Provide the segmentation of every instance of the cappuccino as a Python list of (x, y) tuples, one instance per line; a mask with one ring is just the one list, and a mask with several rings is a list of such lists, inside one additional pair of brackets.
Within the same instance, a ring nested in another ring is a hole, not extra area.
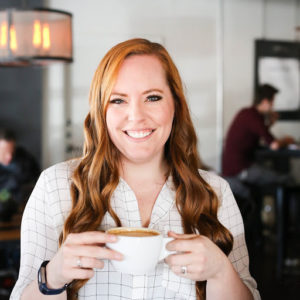
[(110, 230), (108, 232), (111, 234), (123, 236), (136, 237), (145, 237), (159, 235), (159, 233), (155, 231), (144, 229), (146, 230), (139, 229), (141, 230), (135, 230), (137, 229), (131, 230), (128, 228), (124, 229), (120, 229)]
[(166, 244), (173, 239), (171, 238), (164, 238), (160, 232), (153, 229), (144, 228), (116, 227), (108, 230), (105, 232), (118, 236), (118, 241), (115, 243), (106, 243), (106, 246), (123, 254), (125, 258), (121, 261), (113, 260), (110, 261), (116, 271), (130, 274), (139, 275), (153, 271), (159, 261), (163, 259), (168, 255), (172, 253), (166, 249)]

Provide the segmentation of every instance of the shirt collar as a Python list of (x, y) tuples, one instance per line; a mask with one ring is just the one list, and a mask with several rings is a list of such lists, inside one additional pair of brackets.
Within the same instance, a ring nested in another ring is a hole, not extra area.
[[(120, 177), (119, 183), (113, 195), (112, 200), (112, 207), (116, 213), (120, 217), (123, 226), (136, 227), (141, 227), (142, 224), (138, 207), (138, 203), (135, 195), (133, 191), (124, 179)], [(158, 195), (153, 208), (149, 225), (149, 228), (153, 228), (157, 223), (167, 215), (173, 206), (175, 202), (175, 190), (171, 174), (166, 181)], [(125, 221), (128, 224), (124, 224)]]

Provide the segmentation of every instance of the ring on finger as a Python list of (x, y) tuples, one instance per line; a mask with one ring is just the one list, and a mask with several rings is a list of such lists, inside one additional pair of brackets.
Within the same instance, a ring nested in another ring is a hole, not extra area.
[(83, 268), (81, 259), (79, 256), (76, 262), (76, 266), (79, 268)]
[(182, 275), (186, 275), (188, 273), (187, 268), (187, 266), (181, 266), (181, 267), (180, 271)]

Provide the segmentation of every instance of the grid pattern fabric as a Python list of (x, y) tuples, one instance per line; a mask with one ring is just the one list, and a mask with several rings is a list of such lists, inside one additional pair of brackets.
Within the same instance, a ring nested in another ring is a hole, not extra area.
[[(58, 250), (58, 238), (62, 230), (64, 222), (71, 208), (70, 187), (72, 174), (78, 163), (77, 159), (52, 166), (42, 173), (34, 189), (25, 209), (22, 221), (21, 234), (21, 263), (19, 277), (9, 300), (19, 300), (25, 287), (36, 279), (38, 269), (44, 260), (50, 260)], [(104, 260), (104, 268), (96, 270), (95, 275), (79, 291), (79, 299), (110, 299), (155, 299), (159, 300), (172, 299), (178, 300), (189, 299), (196, 299), (195, 284), (192, 280), (175, 275), (162, 260), (153, 272), (143, 275), (132, 275), (116, 272), (108, 260)], [(260, 299), (255, 280), (249, 274), (247, 249), (245, 244), (243, 222), (238, 208), (229, 186), (226, 181), (214, 174), (200, 170), (200, 174), (214, 189), (220, 201), (218, 216), (221, 223), (230, 230), (234, 237), (234, 246), (229, 258), (240, 277), (252, 292), (255, 300)], [(174, 191), (171, 177), (169, 177), (159, 194), (154, 205), (149, 227), (158, 230), (166, 236), (169, 230), (182, 234), (181, 218), (176, 208)], [(111, 201), (112, 207), (121, 220), (123, 226), (142, 227), (137, 201), (133, 191), (121, 177), (119, 183), (113, 194)], [(107, 212), (99, 229), (105, 230), (116, 226), (112, 218)]]

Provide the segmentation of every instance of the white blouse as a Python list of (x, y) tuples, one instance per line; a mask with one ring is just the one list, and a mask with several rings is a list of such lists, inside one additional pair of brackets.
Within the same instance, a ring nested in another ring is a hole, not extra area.
[[(19, 276), (9, 300), (20, 299), (22, 292), (27, 285), (36, 279), (38, 270), (43, 260), (50, 260), (58, 250), (58, 241), (64, 222), (68, 215), (71, 208), (70, 186), (72, 173), (78, 164), (78, 160), (73, 160), (55, 165), (43, 171), (37, 183), (27, 204), (23, 215), (21, 231), (21, 260)], [(104, 268), (96, 270), (95, 274), (79, 291), (79, 299), (116, 299), (162, 299), (196, 299), (195, 282), (189, 279), (183, 278), (174, 274), (162, 260), (153, 272), (145, 275), (132, 275), (116, 272), (108, 260), (104, 260)], [(243, 223), (240, 212), (227, 182), (215, 174), (200, 170), (201, 176), (212, 186), (220, 201), (218, 216), (221, 223), (230, 230), (234, 238), (233, 250), (230, 254), (229, 258), (240, 277), (252, 292), (255, 300), (261, 298), (256, 288), (256, 283), (249, 273), (249, 262), (247, 249), (245, 244)], [(169, 230), (182, 234), (181, 218), (176, 208), (174, 191), (171, 176), (164, 185), (154, 205), (149, 226), (161, 232), (166, 236)], [(136, 196), (126, 182), (121, 178), (118, 185), (111, 198), (112, 207), (120, 219), (123, 226), (142, 227)], [(108, 212), (107, 212), (99, 229), (106, 230), (116, 225)]]

